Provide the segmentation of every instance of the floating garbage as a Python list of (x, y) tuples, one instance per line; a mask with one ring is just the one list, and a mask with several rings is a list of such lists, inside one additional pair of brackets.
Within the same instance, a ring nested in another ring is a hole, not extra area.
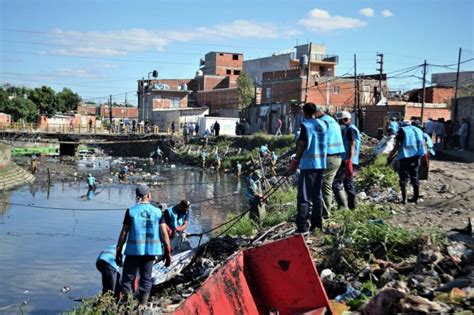
[(66, 286), (62, 288), (61, 289), (62, 294), (63, 293), (67, 293), (67, 292), (71, 291), (70, 287)]

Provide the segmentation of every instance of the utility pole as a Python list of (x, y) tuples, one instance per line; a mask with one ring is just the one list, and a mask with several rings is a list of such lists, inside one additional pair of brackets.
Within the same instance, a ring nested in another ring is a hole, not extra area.
[(456, 77), (455, 91), (454, 100), (453, 116), (452, 118), (453, 120), (457, 120), (458, 104), (458, 90), (459, 80), (460, 66), (461, 60), (462, 48), (459, 48), (458, 61)]
[(309, 52), (308, 59), (307, 72), (306, 83), (305, 94), (304, 103), (306, 104), (308, 96), (309, 81), (310, 73), (311, 60), (312, 48), (312, 42), (310, 42), (309, 45)]
[(142, 109), (141, 107), (142, 115), (142, 121), (146, 120), (145, 119), (144, 117), (145, 115), (145, 97), (144, 93), (145, 89), (144, 86), (145, 80), (144, 82), (144, 77), (142, 77), (141, 92), (141, 101)]
[(420, 121), (422, 125), (423, 123), (423, 119), (425, 100), (425, 95), (426, 77), (426, 69), (427, 63), (425, 59), (423, 66), (423, 75), (422, 100), (421, 114)]
[(109, 114), (110, 124), (112, 127), (112, 115), (113, 117), (112, 108), (112, 95), (110, 95), (109, 98)]
[[(377, 69), (375, 70), (379, 71), (379, 91), (377, 99), (377, 103), (381, 100), (383, 96), (382, 89), (382, 80), (383, 72), (384, 54), (382, 53), (377, 53), (377, 57), (381, 58), (379, 59), (381, 60), (377, 60), (377, 64), (380, 64), (380, 67)], [(387, 104), (388, 106), (388, 101)]]
[(357, 127), (358, 125), (358, 121), (357, 123), (358, 117), (358, 106), (359, 108), (358, 99), (358, 86), (357, 67), (357, 63), (356, 54), (354, 54), (354, 91), (355, 89), (354, 96), (354, 114), (355, 112), (354, 119), (354, 123)]

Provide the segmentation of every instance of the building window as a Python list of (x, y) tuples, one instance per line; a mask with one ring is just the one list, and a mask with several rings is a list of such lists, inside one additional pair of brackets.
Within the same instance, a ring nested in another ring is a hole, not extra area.
[(333, 94), (335, 95), (339, 94), (340, 90), (340, 87), (338, 86), (334, 86), (333, 89)]
[(227, 75), (231, 75), (232, 74), (232, 70), (230, 69), (226, 69), (226, 73)]
[(273, 98), (272, 97), (272, 88), (266, 88), (266, 94), (265, 94), (267, 99)]
[(224, 56), (224, 54), (223, 53), (219, 53), (219, 56)]
[(180, 98), (178, 97), (170, 97), (170, 108), (179, 108), (180, 106)]
[(239, 55), (237, 54), (233, 54), (232, 59), (235, 60), (239, 60)]
[(239, 70), (234, 70), (234, 75), (240, 75), (241, 71)]

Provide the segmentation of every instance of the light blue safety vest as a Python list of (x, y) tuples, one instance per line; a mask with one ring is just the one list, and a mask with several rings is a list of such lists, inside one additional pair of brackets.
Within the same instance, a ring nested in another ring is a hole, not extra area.
[(259, 151), (261, 152), (259, 153), (263, 153), (262, 154), (268, 151), (269, 151), (268, 147), (264, 145), (261, 146)]
[(401, 128), (404, 132), (404, 137), (403, 141), (402, 146), (399, 150), (397, 157), (397, 161), (404, 158), (416, 157), (420, 157), (426, 154), (426, 152), (423, 141), (423, 132), (418, 127), (410, 126), (405, 126)]
[(347, 133), (351, 128), (355, 130), (356, 132), (355, 146), (354, 153), (352, 160), (353, 165), (358, 165), (359, 163), (360, 141), (361, 143), (360, 133), (356, 126), (352, 124), (346, 127), (343, 131), (343, 141), (345, 150), (345, 154), (344, 154), (342, 159), (343, 161), (347, 161), (350, 150), (351, 150), (349, 141), (347, 137)]
[(239, 163), (238, 164), (237, 162), (236, 167), (239, 172), (242, 168), (242, 165)]
[(261, 184), (259, 180), (257, 180), (255, 181), (252, 177), (252, 175), (250, 175), (248, 179), (248, 183), (246, 188), (245, 189), (245, 194), (249, 200), (251, 200), (255, 197), (255, 193), (257, 193), (261, 192)]
[(339, 154), (343, 154), (345, 151), (342, 135), (341, 129), (335, 119), (330, 116), (326, 114), (319, 119), (326, 121), (328, 125), (328, 149), (327, 154), (330, 155)]
[(139, 203), (129, 209), (129, 214), (132, 221), (126, 244), (127, 246), (125, 253), (127, 255), (149, 255), (154, 256), (163, 254), (162, 243), (160, 237), (160, 233), (159, 222), (162, 216), (162, 211), (148, 203)]
[(276, 156), (275, 152), (272, 152), (272, 161), (277, 161), (278, 159), (277, 154)]
[[(176, 228), (184, 224), (185, 220), (188, 216), (189, 212), (185, 214), (180, 214), (175, 211), (175, 207), (177, 206), (172, 206), (167, 209), (170, 216), (171, 221), (170, 223), (170, 227), (173, 231), (177, 229)], [(191, 211), (191, 209), (188, 210)]]
[(434, 146), (432, 140), (432, 139), (427, 133), (423, 133), (423, 138), (425, 143), (428, 150), (433, 156), (435, 155)]
[[(116, 262), (116, 245), (110, 245), (104, 250), (100, 253), (97, 259), (97, 261), (102, 260), (106, 262), (114, 269), (118, 272), (119, 271), (119, 267)], [(122, 255), (124, 254), (126, 246), (125, 245), (122, 249)]]
[(327, 124), (319, 119), (306, 119), (303, 123), (306, 129), (308, 142), (306, 150), (302, 154), (300, 162), (300, 170), (311, 169), (326, 169), (327, 145)]
[(92, 186), (96, 183), (96, 179), (92, 176), (88, 177), (87, 176), (87, 181), (88, 185)]
[(398, 132), (399, 128), (400, 128), (398, 123), (394, 121), (390, 121), (388, 127), (389, 130), (393, 130), (393, 133), (396, 134)]

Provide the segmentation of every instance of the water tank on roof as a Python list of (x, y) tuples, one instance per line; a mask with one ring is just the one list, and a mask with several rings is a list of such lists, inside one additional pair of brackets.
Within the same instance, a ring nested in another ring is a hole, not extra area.
[(196, 77), (199, 77), (203, 75), (203, 71), (201, 70), (197, 70), (196, 73)]
[(200, 67), (201, 67), (205, 65), (205, 59), (203, 58), (200, 59), (200, 65), (199, 63)]
[(304, 66), (308, 65), (308, 56), (305, 54), (301, 56), (300, 59), (300, 65), (306, 65)]
[(181, 90), (186, 91), (188, 90), (188, 87), (186, 83), (182, 83), (184, 84), (181, 84)]

